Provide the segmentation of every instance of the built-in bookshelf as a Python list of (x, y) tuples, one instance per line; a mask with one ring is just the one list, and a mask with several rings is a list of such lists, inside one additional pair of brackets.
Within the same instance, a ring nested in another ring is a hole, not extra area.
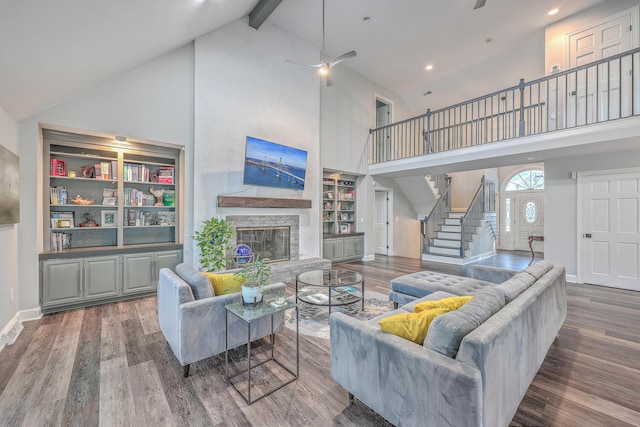
[(322, 182), (323, 188), (322, 204), (323, 208), (322, 214), (323, 228), (323, 234), (351, 234), (355, 233), (356, 216), (356, 177), (342, 175), (338, 177), (334, 177), (330, 175), (325, 175)]
[(45, 250), (62, 251), (72, 249), (106, 247), (123, 247), (130, 245), (173, 243), (178, 241), (180, 158), (181, 152), (178, 148), (139, 143), (121, 144), (117, 141), (92, 136), (43, 129), (45, 156), (49, 163), (45, 176), (45, 194), (43, 223)]

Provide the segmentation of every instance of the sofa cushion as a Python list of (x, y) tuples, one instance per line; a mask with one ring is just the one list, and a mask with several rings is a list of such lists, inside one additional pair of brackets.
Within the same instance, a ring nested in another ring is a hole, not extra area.
[(241, 276), (238, 276), (233, 273), (202, 273), (209, 281), (213, 289), (215, 295), (224, 295), (241, 291), (244, 280)]
[(480, 289), (487, 286), (493, 286), (494, 284), (474, 279), (444, 274), (428, 271), (422, 271), (409, 274), (395, 278), (390, 282), (391, 290), (396, 292), (410, 295), (415, 297), (420, 298), (434, 292), (443, 291), (456, 295), (472, 295)]
[(527, 273), (533, 276), (536, 280), (541, 278), (542, 276), (553, 268), (553, 264), (547, 261), (542, 260), (530, 265), (523, 270), (523, 272)]
[(455, 310), (459, 308), (471, 300), (474, 296), (457, 296), (453, 297), (449, 297), (438, 300), (426, 301), (416, 304), (414, 308), (414, 313), (420, 313), (420, 312), (437, 308), (446, 308), (449, 310)]
[(450, 357), (455, 357), (462, 340), (466, 335), (502, 308), (505, 304), (505, 299), (503, 291), (494, 287), (489, 287), (477, 292), (472, 300), (457, 310), (438, 316), (432, 323), (430, 327), (426, 338), (423, 345), (428, 348)]
[(197, 300), (214, 296), (213, 289), (208, 279), (197, 271), (189, 264), (185, 263), (182, 263), (176, 266), (176, 273), (190, 286), (195, 299)]
[(385, 332), (393, 334), (418, 344), (422, 345), (428, 330), (430, 324), (436, 317), (450, 311), (448, 307), (433, 308), (416, 313), (405, 312), (384, 318), (379, 321), (380, 328)]
[(537, 280), (531, 275), (525, 272), (520, 272), (507, 281), (495, 286), (504, 292), (505, 298), (505, 302), (507, 304), (513, 300)]

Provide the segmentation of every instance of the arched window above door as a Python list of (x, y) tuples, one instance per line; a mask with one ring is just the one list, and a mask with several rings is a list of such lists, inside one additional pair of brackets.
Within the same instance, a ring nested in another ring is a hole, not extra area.
[(544, 171), (534, 169), (523, 171), (513, 176), (506, 186), (505, 191), (544, 190)]

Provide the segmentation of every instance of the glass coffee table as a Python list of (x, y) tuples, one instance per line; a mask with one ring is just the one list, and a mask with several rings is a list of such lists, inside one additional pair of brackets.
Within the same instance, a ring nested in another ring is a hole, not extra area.
[(345, 269), (332, 269), (328, 270), (311, 270), (297, 275), (296, 280), (296, 303), (300, 300), (306, 303), (319, 306), (328, 306), (329, 316), (331, 313), (332, 307), (337, 306), (348, 305), (361, 302), (361, 307), (364, 312), (364, 278), (359, 272)]

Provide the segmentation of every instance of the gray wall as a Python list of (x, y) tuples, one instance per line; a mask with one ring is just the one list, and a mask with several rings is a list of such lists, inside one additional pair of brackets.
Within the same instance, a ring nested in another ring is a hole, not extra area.
[[(0, 347), (2, 344), (1, 339), (2, 332), (8, 332), (3, 330), (17, 313), (18, 309), (19, 290), (18, 283), (18, 263), (17, 259), (18, 251), (18, 231), (21, 225), (0, 225), (0, 265), (0, 272), (2, 272), (2, 280), (0, 280)], [(0, 110), (0, 145), (12, 152), (18, 154), (17, 145), (17, 125), (1, 107)], [(21, 223), (24, 224), (23, 218), (25, 214), (25, 209), (21, 206)], [(11, 289), (13, 289), (15, 294), (13, 302), (10, 297)], [(21, 195), (26, 194), (24, 188), (21, 188)], [(21, 168), (21, 181), (24, 169), (25, 168)], [(21, 157), (21, 162), (25, 160)]]
[[(21, 215), (19, 258), (20, 310), (38, 310), (39, 304), (38, 254), (49, 242), (43, 242), (42, 215), (42, 191), (43, 173), (42, 143), (38, 130), (38, 123), (54, 125), (184, 145), (187, 151), (185, 169), (189, 172), (192, 143), (193, 57), (192, 44), (153, 60), (79, 95), (20, 122), (18, 126), (19, 153), (21, 160)], [(191, 196), (190, 180), (187, 175), (185, 194), (185, 211), (190, 211)], [(193, 228), (186, 220), (185, 231)]]

